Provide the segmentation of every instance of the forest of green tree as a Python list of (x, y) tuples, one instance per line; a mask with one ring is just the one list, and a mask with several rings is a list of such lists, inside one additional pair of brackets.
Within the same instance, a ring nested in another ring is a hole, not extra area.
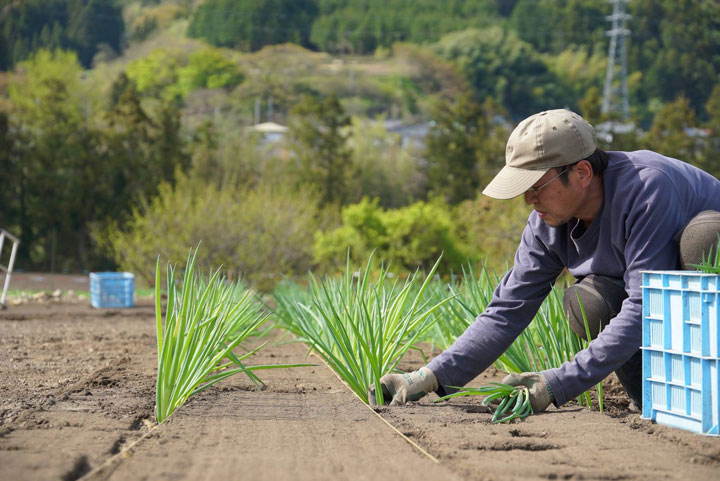
[(114, 2), (103, 0), (27, 0), (21, 1), (5, 0), (0, 3), (0, 22), (2, 26), (2, 42), (0, 46), (0, 67), (4, 70), (27, 58), (40, 48), (51, 49), (65, 49), (75, 51), (80, 61), (85, 67), (89, 67), (95, 54), (103, 45), (114, 50), (120, 50), (123, 39), (124, 23), (120, 6)]
[[(334, 54), (372, 54), (380, 47), (389, 48), (397, 42), (431, 45), (444, 57), (457, 62), (480, 96), (494, 96), (513, 114), (521, 116), (560, 102), (571, 102), (576, 107), (588, 89), (587, 78), (568, 78), (563, 71), (553, 65), (581, 52), (588, 57), (607, 54), (606, 18), (611, 11), (610, 3), (596, 0), (450, 0), (443, 2), (428, 0), (279, 0), (269, 1), (207, 0), (194, 12), (188, 34), (204, 39), (213, 45), (253, 50), (272, 44), (290, 42)], [(700, 114), (720, 73), (720, 6), (712, 0), (634, 0), (628, 3), (628, 12), (632, 17), (632, 35), (628, 53), (629, 71), (642, 73), (632, 84), (632, 103), (646, 122), (653, 110), (641, 108), (650, 101), (669, 102), (684, 94)], [(443, 38), (451, 32), (463, 32), (455, 36)], [(584, 72), (573, 72), (580, 77)]]
[[(357, 261), (374, 251), (400, 269), (427, 267), (444, 251), (443, 272), (458, 272), (465, 263), (483, 260), (500, 269), (510, 261), (528, 211), (520, 199), (497, 203), (478, 194), (504, 162), (504, 144), (516, 121), (547, 108), (572, 108), (596, 125), (614, 117), (600, 111), (607, 62), (610, 3), (594, 0), (207, 0), (0, 0), (0, 226), (21, 238), (18, 269), (75, 272), (126, 268), (150, 282), (157, 257), (177, 262), (202, 240), (200, 262), (266, 287), (283, 277), (312, 269), (333, 270), (344, 264), (348, 246)], [(720, 174), (720, 3), (709, 0), (633, 0), (629, 2), (628, 81), (633, 130), (599, 138), (601, 147), (612, 150), (652, 149)], [(250, 127), (267, 119), (288, 127), (288, 132), (275, 141)], [(421, 127), (420, 136), (408, 135), (409, 127)]]

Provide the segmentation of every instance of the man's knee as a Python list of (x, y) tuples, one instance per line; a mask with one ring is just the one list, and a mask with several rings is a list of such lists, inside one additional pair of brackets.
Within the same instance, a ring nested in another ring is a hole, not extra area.
[(587, 340), (586, 325), (590, 333), (590, 338), (594, 339), (599, 333), (620, 311), (623, 300), (628, 297), (624, 287), (624, 282), (620, 279), (594, 275), (588, 275), (568, 288), (565, 292), (563, 302), (564, 310), (570, 326), (578, 335)]
[(695, 270), (694, 266), (702, 263), (704, 259), (713, 258), (717, 254), (718, 242), (720, 235), (720, 212), (714, 211), (703, 211), (689, 221), (679, 235), (680, 267), (686, 270)]

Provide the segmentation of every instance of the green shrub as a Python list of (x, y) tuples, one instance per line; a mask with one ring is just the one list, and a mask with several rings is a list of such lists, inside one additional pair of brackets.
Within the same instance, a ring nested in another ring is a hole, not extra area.
[(159, 48), (154, 50), (147, 56), (131, 62), (127, 65), (126, 72), (128, 78), (133, 81), (139, 93), (153, 97), (172, 98), (171, 88), (176, 84), (178, 79), (177, 74), (178, 69), (185, 63), (184, 53), (176, 49), (165, 49)]
[(134, 211), (129, 222), (122, 228), (115, 223), (97, 236), (122, 269), (134, 272), (152, 285), (154, 264), (158, 256), (172, 263), (179, 263), (185, 260), (188, 248), (203, 243), (197, 261), (199, 267), (206, 270), (221, 267), (231, 280), (243, 277), (260, 289), (270, 288), (285, 275), (306, 272), (312, 265), (312, 235), (320, 227), (323, 214), (318, 208), (316, 198), (309, 193), (265, 186), (254, 189), (226, 189), (180, 176), (175, 187), (165, 184), (161, 186), (157, 197), (150, 203)]
[(191, 53), (189, 57), (187, 66), (180, 69), (178, 73), (178, 87), (183, 96), (187, 96), (192, 90), (200, 88), (211, 88), (232, 87), (242, 82), (245, 77), (236, 63), (226, 58), (223, 54), (216, 50), (212, 49), (206, 49)]
[(193, 90), (201, 88), (209, 88), (232, 87), (241, 83), (244, 79), (244, 74), (238, 65), (226, 57), (219, 49), (207, 48), (189, 53), (176, 49), (164, 49), (160, 48), (154, 50), (147, 56), (128, 64), (126, 71), (127, 75), (135, 84), (139, 93), (147, 96), (168, 99), (183, 99)]
[(441, 272), (459, 271), (469, 257), (457, 234), (458, 228), (451, 208), (440, 199), (429, 202), (417, 202), (404, 208), (385, 210), (378, 206), (378, 201), (365, 198), (357, 204), (346, 206), (342, 211), (342, 225), (334, 230), (318, 232), (315, 237), (314, 252), (316, 261), (327, 268), (338, 268), (343, 265), (349, 248), (354, 262), (361, 262), (372, 251), (377, 251), (377, 256), (392, 264), (396, 268), (407, 270), (421, 268), (429, 270), (441, 253), (445, 256)]

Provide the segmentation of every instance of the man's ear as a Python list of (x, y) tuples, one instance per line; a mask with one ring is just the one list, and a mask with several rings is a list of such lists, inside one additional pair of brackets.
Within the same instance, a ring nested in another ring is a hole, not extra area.
[(585, 185), (589, 184), (594, 176), (592, 167), (590, 163), (586, 160), (582, 160), (578, 162), (574, 168), (577, 174), (579, 180)]

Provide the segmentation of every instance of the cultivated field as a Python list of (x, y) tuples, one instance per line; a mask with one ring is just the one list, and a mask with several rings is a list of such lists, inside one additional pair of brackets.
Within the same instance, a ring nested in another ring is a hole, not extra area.
[[(432, 404), (433, 396), (411, 406), (370, 410), (316, 357), (309, 358), (318, 366), (261, 372), (267, 387), (259, 393), (244, 375), (234, 376), (192, 398), (161, 425), (155, 425), (153, 411), (157, 353), (153, 304), (148, 300), (131, 309), (98, 310), (81, 301), (76, 303), (24, 304), (0, 312), (0, 480), (152, 479), (380, 479), (654, 479), (720, 479), (720, 440), (652, 424), (627, 410), (625, 400), (612, 379), (606, 389), (606, 414), (572, 404), (510, 424), (492, 425), (479, 399), (461, 398), (445, 404)], [(305, 346), (295, 343), (268, 344), (249, 363), (307, 363)], [(492, 370), (470, 383), (477, 386), (500, 378), (502, 373)], [(403, 370), (418, 367), (422, 361), (409, 357), (399, 365)]]

